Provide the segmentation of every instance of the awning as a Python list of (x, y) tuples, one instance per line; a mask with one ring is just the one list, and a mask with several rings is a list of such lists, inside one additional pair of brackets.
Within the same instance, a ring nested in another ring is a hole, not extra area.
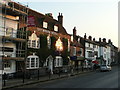
[(94, 61), (91, 62), (97, 64), (98, 64), (100, 63), (96, 60)]
[(76, 61), (80, 61), (85, 60), (85, 58), (81, 56), (71, 56), (70, 59)]
[(71, 55), (70, 60), (77, 60), (77, 56), (72, 56)]

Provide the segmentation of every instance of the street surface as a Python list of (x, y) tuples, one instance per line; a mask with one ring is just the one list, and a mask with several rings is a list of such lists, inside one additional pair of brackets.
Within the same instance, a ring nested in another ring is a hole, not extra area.
[(120, 72), (120, 69), (119, 71), (117, 66), (116, 66), (112, 68), (112, 71), (108, 72), (103, 72), (97, 71), (83, 74), (71, 77), (61, 79), (57, 80), (50, 81), (46, 82), (40, 83), (29, 85), (23, 86), (18, 88), (118, 88), (118, 72)]

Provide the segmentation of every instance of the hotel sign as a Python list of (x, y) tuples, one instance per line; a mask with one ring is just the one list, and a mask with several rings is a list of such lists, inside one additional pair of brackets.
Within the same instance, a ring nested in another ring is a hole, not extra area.
[(37, 28), (37, 30), (42, 32), (54, 35), (58, 35), (58, 33), (48, 30), (40, 28)]
[(34, 27), (35, 25), (35, 20), (34, 16), (28, 16), (27, 21), (27, 26), (30, 27)]

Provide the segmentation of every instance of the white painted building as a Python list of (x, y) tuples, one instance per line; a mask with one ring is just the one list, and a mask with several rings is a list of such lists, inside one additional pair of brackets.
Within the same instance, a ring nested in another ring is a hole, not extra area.
[(101, 58), (102, 56), (101, 63), (102, 64), (110, 65), (111, 63), (111, 46), (107, 43), (105, 38), (104, 38), (102, 43), (101, 40), (99, 41), (100, 45), (100, 49), (99, 50)]
[(92, 38), (90, 35), (88, 39), (85, 39), (85, 58), (86, 58), (85, 62), (85, 66), (86, 68), (90, 66), (93, 66), (95, 64), (93, 63), (92, 62), (92, 61), (96, 61), (99, 56), (100, 58), (100, 54), (99, 49), (100, 49), (99, 44), (95, 42), (95, 39), (92, 40)]

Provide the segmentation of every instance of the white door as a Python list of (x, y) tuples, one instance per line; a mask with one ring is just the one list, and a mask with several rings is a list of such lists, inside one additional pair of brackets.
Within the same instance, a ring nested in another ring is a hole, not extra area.
[(52, 70), (51, 71), (51, 74), (53, 74), (53, 59), (48, 59), (48, 63), (49, 61), (48, 65), (48, 69)]

